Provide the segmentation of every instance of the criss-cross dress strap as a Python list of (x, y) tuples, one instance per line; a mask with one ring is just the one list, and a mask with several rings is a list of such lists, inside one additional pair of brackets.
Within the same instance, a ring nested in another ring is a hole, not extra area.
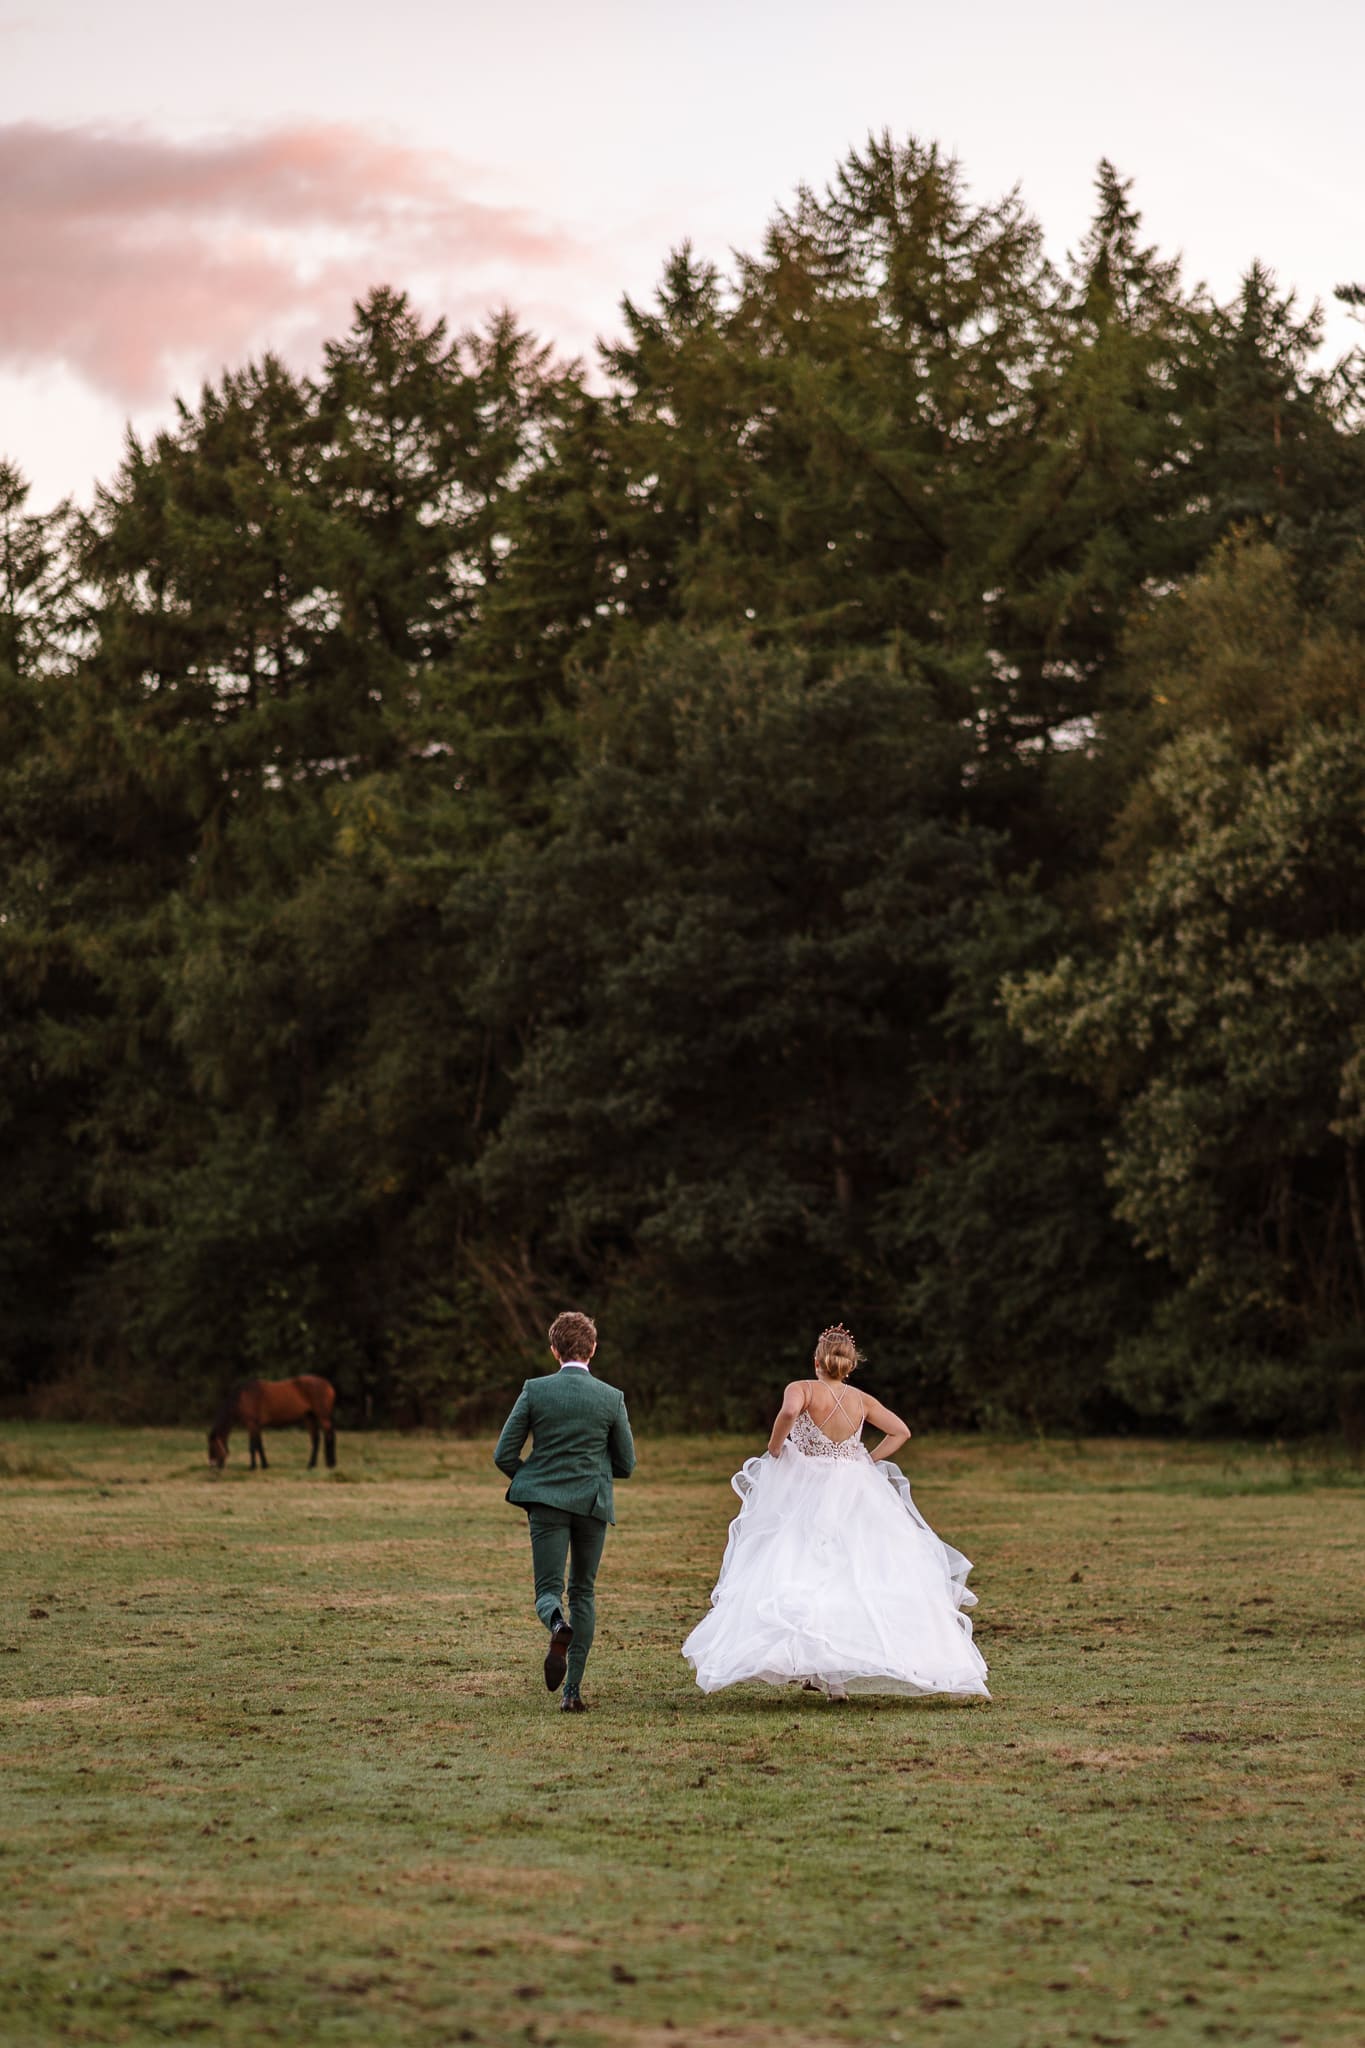
[[(828, 1435), (828, 1425), (834, 1418), (836, 1414), (844, 1412), (844, 1399), (847, 1389), (845, 1384), (840, 1383), (837, 1392), (833, 1392), (833, 1404), (826, 1414), (824, 1422), (815, 1424), (823, 1435)], [(847, 1439), (829, 1439), (833, 1441), (847, 1441)], [(849, 1434), (857, 1434), (856, 1430)], [(818, 1381), (814, 1384), (824, 1384)], [(858, 1427), (861, 1428), (861, 1419)]]

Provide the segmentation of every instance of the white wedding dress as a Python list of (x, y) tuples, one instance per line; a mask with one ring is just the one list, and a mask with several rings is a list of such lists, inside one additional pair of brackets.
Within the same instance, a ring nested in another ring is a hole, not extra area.
[(890, 1462), (874, 1462), (861, 1441), (862, 1423), (849, 1439), (833, 1440), (804, 1411), (796, 1420), (779, 1455), (750, 1458), (731, 1481), (742, 1507), (732, 1523), (710, 1610), (681, 1648), (705, 1693), (753, 1680), (781, 1686), (798, 1680), (831, 1693), (880, 1693), (988, 1697), (986, 1664), (974, 1644), (967, 1609), (977, 1602), (966, 1586), (970, 1561), (935, 1535), (913, 1502), (908, 1482)]

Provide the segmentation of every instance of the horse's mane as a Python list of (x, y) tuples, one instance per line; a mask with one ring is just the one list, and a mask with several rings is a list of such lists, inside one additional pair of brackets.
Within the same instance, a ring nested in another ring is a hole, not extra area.
[(210, 1433), (214, 1435), (226, 1435), (236, 1423), (238, 1406), (242, 1396), (250, 1386), (260, 1383), (255, 1380), (238, 1383), (224, 1395)]

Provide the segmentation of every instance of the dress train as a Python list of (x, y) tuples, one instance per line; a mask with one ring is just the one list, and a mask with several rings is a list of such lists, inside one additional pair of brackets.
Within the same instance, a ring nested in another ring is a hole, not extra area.
[(732, 1524), (709, 1612), (681, 1646), (704, 1692), (754, 1680), (778, 1686), (800, 1681), (830, 1692), (989, 1698), (986, 1665), (972, 1638), (968, 1559), (938, 1538), (915, 1506), (907, 1480), (892, 1464), (874, 1462), (861, 1442), (861, 1430), (842, 1442), (829, 1438), (805, 1412), (796, 1419), (780, 1455), (750, 1458), (731, 1481), (742, 1505)]

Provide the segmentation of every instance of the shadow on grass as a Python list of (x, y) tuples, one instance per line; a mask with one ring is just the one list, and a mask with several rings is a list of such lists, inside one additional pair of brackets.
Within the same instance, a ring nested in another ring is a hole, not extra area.
[(771, 1693), (747, 1692), (730, 1695), (681, 1695), (675, 1705), (685, 1702), (693, 1711), (708, 1718), (754, 1714), (767, 1717), (801, 1712), (827, 1716), (832, 1724), (863, 1714), (915, 1716), (950, 1714), (990, 1709), (993, 1702), (978, 1697), (950, 1698), (939, 1696), (890, 1696), (883, 1694), (853, 1694), (844, 1702), (832, 1702), (800, 1688), (774, 1689)]

